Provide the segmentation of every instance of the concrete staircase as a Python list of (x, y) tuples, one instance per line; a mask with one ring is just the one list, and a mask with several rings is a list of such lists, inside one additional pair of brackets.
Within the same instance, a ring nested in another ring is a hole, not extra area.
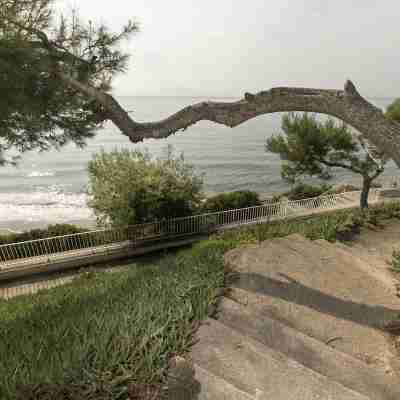
[(400, 248), (400, 223), (394, 223), (379, 231), (365, 231), (351, 246), (338, 243), (333, 244), (323, 240), (311, 241), (297, 234), (235, 249), (225, 255), (226, 266), (235, 271), (229, 282), (230, 291), (219, 301), (215, 316), (204, 321), (196, 333), (196, 340), (187, 358), (193, 370), (191, 389), (173, 399), (218, 400), (222, 399), (245, 400), (318, 400), (341, 399), (400, 400), (400, 367), (393, 339), (385, 329), (385, 324), (400, 316), (400, 300), (396, 295), (396, 278), (388, 269), (387, 261), (394, 247)]

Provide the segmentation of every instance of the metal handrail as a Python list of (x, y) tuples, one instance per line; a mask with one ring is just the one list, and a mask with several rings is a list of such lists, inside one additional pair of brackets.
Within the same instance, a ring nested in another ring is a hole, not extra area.
[[(238, 225), (254, 221), (267, 221), (296, 216), (310, 209), (323, 209), (335, 207), (340, 199), (346, 200), (347, 204), (355, 202), (361, 191), (353, 191), (336, 194), (330, 194), (307, 199), (273, 203), (239, 209), (234, 209), (182, 217), (147, 223), (127, 226), (120, 228), (105, 228), (73, 234), (61, 235), (52, 237), (0, 245), (0, 264), (14, 260), (43, 256), (48, 256), (69, 251), (93, 248), (128, 241), (136, 247), (142, 245), (146, 242), (204, 233), (230, 225)], [(379, 189), (371, 189), (371, 201), (375, 201)], [(353, 196), (354, 200), (344, 198), (349, 195)]]

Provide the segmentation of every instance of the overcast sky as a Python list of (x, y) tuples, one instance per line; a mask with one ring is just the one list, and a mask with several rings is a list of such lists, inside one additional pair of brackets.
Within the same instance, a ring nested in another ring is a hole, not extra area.
[(82, 15), (91, 19), (105, 22), (114, 29), (119, 29), (131, 16), (140, 22), (141, 30), (125, 47), (132, 56), (128, 73), (115, 79), (114, 95), (213, 96), (226, 96), (241, 97), (245, 91), (255, 92), (277, 86), (293, 86), (340, 89), (347, 78), (351, 78), (364, 96), (391, 97), (400, 96), (400, 0), (394, 0), (149, 0), (114, 0), (110, 1), (88, 0), (58, 0), (59, 7), (76, 4)]

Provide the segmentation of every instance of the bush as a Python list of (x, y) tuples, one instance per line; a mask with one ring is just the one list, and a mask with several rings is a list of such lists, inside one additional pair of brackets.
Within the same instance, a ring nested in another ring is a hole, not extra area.
[(330, 185), (324, 184), (321, 186), (314, 186), (302, 183), (299, 183), (288, 192), (287, 197), (291, 200), (299, 200), (316, 197), (321, 195), (331, 189), (333, 187)]
[(88, 204), (94, 209), (99, 225), (125, 226), (170, 218), (190, 216), (199, 208), (204, 197), (202, 177), (195, 175), (193, 166), (185, 162), (183, 154), (178, 157), (174, 156), (171, 145), (167, 147), (167, 159), (152, 159), (147, 151), (116, 150), (107, 154), (103, 150), (89, 162), (89, 193), (92, 197)]
[(44, 229), (33, 229), (29, 231), (4, 235), (0, 235), (0, 245), (4, 244), (20, 242), (39, 239), (70, 234), (79, 233), (87, 231), (87, 229), (81, 228), (74, 225), (68, 224), (56, 224), (50, 225)]
[(290, 191), (284, 193), (273, 197), (273, 201), (277, 202), (281, 200), (282, 197), (286, 197), (290, 200), (299, 200), (316, 197), (321, 195), (327, 192), (332, 190), (332, 185), (322, 184), (322, 186), (314, 186), (302, 183), (298, 183), (297, 185), (293, 187)]
[(385, 114), (386, 117), (393, 120), (400, 122), (400, 98), (398, 99), (396, 99), (393, 103), (389, 105)]
[(235, 192), (223, 193), (219, 194), (215, 196), (208, 198), (204, 203), (202, 207), (202, 212), (215, 212), (225, 210), (244, 208), (253, 206), (257, 206), (261, 205), (258, 193), (250, 191), (233, 191)]

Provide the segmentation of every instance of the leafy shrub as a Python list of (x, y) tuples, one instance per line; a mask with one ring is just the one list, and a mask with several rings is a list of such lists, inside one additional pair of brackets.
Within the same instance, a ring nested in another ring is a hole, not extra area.
[(14, 243), (45, 238), (84, 232), (88, 230), (74, 225), (68, 224), (55, 224), (51, 225), (44, 229), (34, 229), (25, 232), (2, 235), (0, 235), (0, 245), (3, 244)]
[(389, 105), (385, 114), (386, 117), (390, 119), (395, 120), (400, 122), (400, 97), (393, 102), (393, 103)]
[(302, 183), (298, 184), (293, 188), (291, 190), (287, 195), (290, 201), (291, 200), (299, 200), (309, 198), (316, 197), (321, 195), (332, 188), (332, 186), (330, 185), (324, 184), (321, 186), (314, 186)]
[(202, 190), (203, 186), (203, 178), (194, 174), (194, 167), (190, 164), (186, 163), (182, 154), (178, 157), (174, 156), (172, 146), (168, 146), (166, 159), (152, 159), (148, 151), (115, 150), (110, 153), (105, 153), (104, 149), (89, 162), (89, 193), (93, 196), (88, 204), (92, 207), (97, 217), (98, 223), (102, 225), (124, 226), (170, 218), (181, 217), (192, 215), (199, 207), (204, 197)]
[(233, 191), (235, 192), (223, 193), (219, 194), (215, 196), (208, 198), (204, 203), (202, 207), (202, 212), (215, 212), (225, 210), (244, 208), (253, 206), (257, 206), (261, 205), (258, 193), (250, 191)]
[(291, 190), (281, 194), (273, 197), (273, 201), (277, 202), (281, 200), (282, 197), (286, 197), (290, 200), (299, 200), (316, 197), (321, 195), (332, 190), (332, 185), (323, 184), (320, 186), (315, 186), (302, 183), (298, 183), (298, 184), (291, 189)]

